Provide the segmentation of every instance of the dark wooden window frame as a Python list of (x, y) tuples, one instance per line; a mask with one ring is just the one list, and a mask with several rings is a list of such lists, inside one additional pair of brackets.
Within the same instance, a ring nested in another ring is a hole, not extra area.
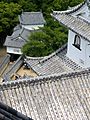
[(79, 35), (75, 35), (74, 42), (73, 47), (74, 45), (77, 49), (81, 50), (80, 46), (81, 48), (81, 39)]

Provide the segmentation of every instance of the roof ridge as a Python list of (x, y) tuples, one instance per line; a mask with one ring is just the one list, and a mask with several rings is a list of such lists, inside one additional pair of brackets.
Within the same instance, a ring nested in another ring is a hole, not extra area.
[(43, 13), (40, 11), (37, 12), (33, 11), (31, 12), (22, 12), (22, 14), (23, 14), (27, 13), (25, 14), (31, 13), (29, 14), (34, 13)]
[(22, 120), (32, 120), (32, 119), (26, 116), (14, 109), (5, 104), (0, 102), (0, 115), (4, 118), (2, 119), (9, 120), (13, 119)]
[(70, 8), (72, 9), (68, 9), (65, 11), (53, 11), (53, 14), (58, 14), (62, 13), (71, 14), (75, 12), (81, 8), (82, 8), (83, 5), (85, 5), (86, 1), (83, 2), (73, 7)]
[[(90, 29), (90, 24), (87, 23), (85, 20), (81, 19), (79, 17), (74, 17), (75, 16), (69, 15), (69, 14), (63, 14), (63, 13), (60, 13), (59, 15), (57, 14), (56, 15), (52, 14), (52, 17), (54, 17), (57, 20), (62, 24), (64, 25), (76, 33), (79, 34), (82, 37), (88, 41), (90, 41), (90, 39), (89, 36), (86, 36), (86, 33), (87, 31), (86, 30), (88, 29), (85, 29), (87, 27)], [(77, 29), (75, 28), (76, 26), (74, 25), (81, 24), (82, 25), (81, 27), (83, 27), (83, 29), (80, 28), (80, 29), (77, 27)], [(73, 22), (76, 22), (76, 24), (73, 24)], [(82, 30), (80, 31), (80, 29)], [(70, 22), (71, 19), (71, 22)], [(83, 26), (86, 26), (86, 27)], [(82, 32), (84, 32), (82, 33)], [(85, 30), (84, 29), (85, 29)], [(86, 32), (85, 32), (86, 31)], [(89, 34), (89, 33), (88, 34)]]
[(59, 52), (60, 52), (67, 47), (67, 43), (65, 44), (60, 48), (58, 49), (54, 52), (47, 56), (46, 56), (40, 61), (41, 63), (44, 62), (54, 56)]
[[(10, 36), (12, 37), (11, 40), (14, 40), (14, 38), (16, 42), (17, 38), (21, 37), (23, 41), (27, 41), (21, 36), (24, 30), (24, 28), (21, 28), (20, 30), (20, 34), (19, 32), (18, 36), (14, 37)], [(15, 32), (16, 32), (16, 31), (15, 30)]]
[(14, 87), (20, 84), (28, 84), (28, 83), (32, 84), (42, 82), (47, 81), (51, 80), (49, 81), (53, 80), (53, 78), (59, 79), (57, 78), (65, 78), (70, 77), (74, 76), (72, 77), (85, 75), (90, 73), (90, 68), (86, 69), (84, 67), (84, 69), (71, 72), (67, 72), (66, 74), (66, 72), (55, 74), (48, 75), (35, 77), (36, 78), (30, 78), (22, 79), (18, 79), (18, 82), (17, 80), (13, 81), (9, 81), (1, 83), (0, 85), (0, 89), (4, 89), (5, 87), (5, 89), (9, 87)]

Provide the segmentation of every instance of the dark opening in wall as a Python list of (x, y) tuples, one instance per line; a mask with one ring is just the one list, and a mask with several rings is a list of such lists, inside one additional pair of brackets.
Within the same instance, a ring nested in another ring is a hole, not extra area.
[(81, 41), (80, 36), (76, 35), (75, 34), (74, 42), (73, 46), (74, 46), (80, 50), (82, 49), (80, 48), (81, 46)]
[(15, 61), (21, 56), (17, 54), (12, 54), (10, 53), (11, 56), (10, 59), (11, 62)]

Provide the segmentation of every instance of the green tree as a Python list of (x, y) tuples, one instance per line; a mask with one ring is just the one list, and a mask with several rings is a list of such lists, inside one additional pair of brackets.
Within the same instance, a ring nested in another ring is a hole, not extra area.
[[(47, 55), (48, 54), (53, 51), (57, 49), (63, 45), (67, 40), (67, 29), (60, 25), (59, 22), (53, 20), (53, 19), (50, 15), (50, 14), (52, 11), (53, 10), (65, 10), (69, 7), (67, 6), (74, 6), (84, 1), (82, 0), (0, 0), (5, 2), (0, 2), (0, 38), (1, 42), (0, 43), (3, 43), (6, 37), (6, 36), (11, 34), (14, 26), (18, 23), (18, 14), (20, 14), (22, 8), (23, 11), (38, 11), (42, 10), (43, 13), (46, 20), (47, 25), (42, 29), (43, 33), (49, 37), (49, 40), (47, 40), (47, 39), (42, 42), (37, 38), (37, 41), (34, 40), (34, 41), (31, 40), (32, 44), (31, 42), (30, 45), (33, 44), (35, 45), (36, 43), (39, 44), (40, 42), (40, 46), (38, 45), (39, 47), (41, 46), (45, 46), (43, 47), (44, 49), (46, 45), (51, 48), (49, 53), (47, 48), (46, 51)], [(43, 34), (40, 36), (44, 36)], [(36, 36), (40, 37), (39, 35)], [(34, 37), (33, 39), (35, 39)]]
[(23, 54), (30, 56), (39, 56), (37, 57), (42, 56), (44, 56), (50, 54), (52, 51), (53, 53), (53, 50), (51, 46), (49, 45), (51, 44), (50, 40), (51, 42), (50, 38), (51, 40), (50, 36), (43, 32), (35, 32), (37, 33), (32, 33), (29, 38), (28, 42), (23, 46), (22, 50)]
[(54, 30), (47, 26), (43, 27), (45, 28), (41, 28), (42, 31), (40, 32), (36, 32), (31, 34), (29, 38), (29, 41), (23, 46), (22, 51), (25, 55), (32, 56), (38, 56), (36, 57), (41, 56), (43, 56), (48, 55), (60, 47), (64, 44), (66, 43), (67, 39), (67, 34), (64, 33), (64, 31), (60, 31), (62, 32), (59, 31), (63, 29), (56, 28), (55, 30)]
[(4, 43), (6, 36), (11, 34), (14, 26), (16, 26), (18, 22), (18, 14), (22, 13), (21, 12), (21, 6), (16, 3), (8, 3), (0, 2), (0, 44), (2, 45)]
[(71, 6), (72, 7), (77, 5), (78, 4), (83, 2), (85, 0), (69, 0), (69, 6)]
[(18, 0), (18, 4), (21, 5), (24, 12), (26, 11), (26, 12), (30, 11), (28, 12), (33, 11), (37, 11), (37, 5), (35, 4), (30, 0)]

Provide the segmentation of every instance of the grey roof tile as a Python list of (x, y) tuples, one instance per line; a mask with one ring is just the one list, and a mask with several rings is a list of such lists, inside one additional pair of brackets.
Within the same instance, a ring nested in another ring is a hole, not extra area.
[(26, 62), (30, 68), (31, 68), (39, 75), (48, 75), (56, 73), (61, 73), (70, 71), (74, 71), (82, 69), (81, 67), (71, 60), (66, 56), (67, 49), (67, 45), (66, 44), (53, 53), (49, 55), (44, 57), (41, 59), (35, 59), (35, 57), (28, 58), (27, 57)]
[(0, 103), (0, 120), (32, 120), (32, 119), (20, 113), (14, 109), (5, 104), (1, 102)]
[(87, 3), (86, 2), (85, 0), (84, 2), (80, 3), (80, 4), (73, 7), (68, 7), (70, 8), (64, 11), (53, 11), (53, 13), (57, 13), (57, 14), (61, 13), (72, 14), (82, 9), (84, 8), (82, 7), (85, 7)]
[(59, 74), (47, 76), (43, 76), (35, 78), (21, 80), (19, 81), (15, 81), (4, 83), (0, 85), (0, 101), (3, 103), (5, 103), (15, 109), (30, 117), (35, 120), (74, 120), (82, 120), (82, 119), (86, 120), (90, 120), (90, 103), (89, 105), (90, 97), (90, 70), (85, 70), (83, 71), (70, 73), (64, 74)]
[(21, 38), (18, 37), (12, 40), (12, 37), (11, 36), (7, 36), (6, 40), (4, 44), (4, 46), (12, 47), (21, 48), (26, 42), (20, 37)]
[(19, 23), (18, 25), (14, 27), (13, 32), (20, 29), (21, 27)]
[(58, 14), (55, 13), (51, 15), (62, 24), (69, 28), (70, 29), (78, 34), (86, 40), (90, 41), (90, 24), (88, 22), (77, 17), (73, 17), (73, 16), (67, 14), (59, 13)]
[(26, 25), (38, 25), (45, 24), (45, 19), (44, 21), (43, 14), (40, 12), (22, 12), (21, 16), (20, 14), (19, 16), (19, 20), (21, 24)]
[(7, 36), (6, 39), (5, 44), (4, 42), (4, 46), (14, 47), (19, 48), (20, 48), (27, 42), (28, 38), (28, 37), (32, 31), (33, 32), (35, 31), (33, 30), (31, 31), (24, 28), (20, 28), (20, 29), (15, 30), (11, 36)]
[[(14, 29), (12, 35), (11, 36), (7, 36), (5, 41), (4, 46), (13, 47), (20, 48), (25, 44), (28, 39), (28, 35), (29, 36), (31, 32), (37, 31), (39, 30), (33, 30), (35, 29), (31, 30), (30, 30), (23, 28), (19, 25), (17, 25)], [(23, 12), (19, 17), (20, 23), (25, 25), (29, 24), (27, 25), (40, 25), (45, 23), (45, 21), (41, 12)]]

